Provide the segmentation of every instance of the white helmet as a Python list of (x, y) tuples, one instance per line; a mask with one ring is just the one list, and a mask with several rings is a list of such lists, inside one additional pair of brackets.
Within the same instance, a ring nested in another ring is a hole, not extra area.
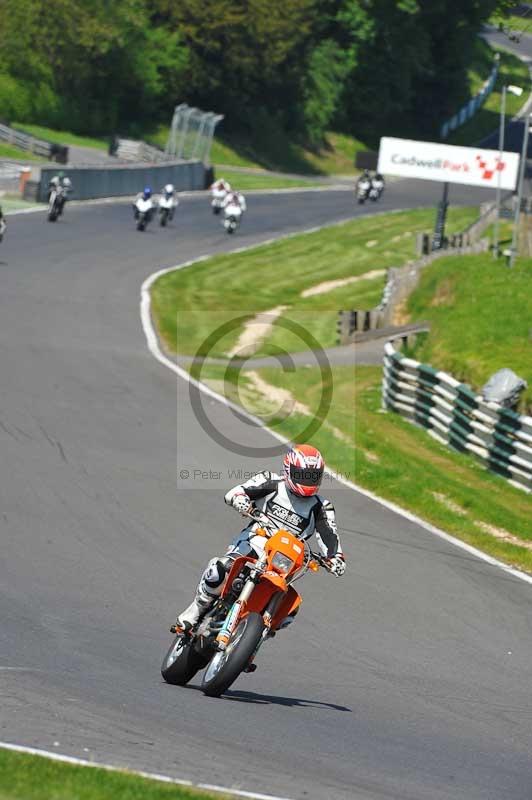
[(168, 183), (164, 188), (165, 193), (169, 194), (173, 194), (175, 190), (173, 184)]

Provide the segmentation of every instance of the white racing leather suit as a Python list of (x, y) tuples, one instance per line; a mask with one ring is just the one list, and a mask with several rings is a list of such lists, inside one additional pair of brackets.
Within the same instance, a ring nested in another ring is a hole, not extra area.
[(226, 196), (222, 203), (222, 207), (224, 210), (226, 217), (230, 216), (234, 216), (238, 218), (245, 212), (247, 207), (245, 198), (240, 192), (229, 192)]
[[(244, 483), (236, 486), (225, 495), (225, 502), (230, 506), (235, 496), (245, 494), (258, 510), (266, 513), (271, 520), (303, 540), (308, 540), (314, 533), (321, 552), (327, 558), (343, 554), (337, 531), (335, 512), (330, 501), (318, 495), (307, 497), (301, 497), (291, 492), (281, 475), (267, 471), (263, 471)], [(211, 606), (222, 591), (224, 581), (232, 560), (241, 555), (259, 555), (264, 546), (265, 539), (254, 534), (255, 528), (260, 527), (259, 523), (251, 522), (233, 539), (224, 557), (215, 557), (210, 560), (199, 582), (193, 603), (177, 617), (178, 624), (184, 627), (195, 624), (198, 620)], [(283, 624), (283, 628), (292, 621), (294, 617), (288, 617)]]

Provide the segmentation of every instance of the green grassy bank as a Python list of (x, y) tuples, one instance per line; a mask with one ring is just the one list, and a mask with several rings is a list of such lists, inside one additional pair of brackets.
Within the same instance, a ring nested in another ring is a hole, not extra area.
[[(435, 441), (423, 430), (412, 425), (397, 414), (381, 412), (381, 390), (382, 370), (379, 366), (332, 367), (332, 392), (331, 405), (319, 430), (312, 435), (312, 442), (325, 453), (329, 465), (352, 481), (395, 503), (474, 546), (525, 571), (532, 572), (531, 498), (488, 471), (472, 457), (456, 453)], [(243, 372), (238, 382), (221, 367), (209, 366), (203, 369), (203, 379), (216, 390), (226, 394), (251, 412), (267, 418), (269, 427), (291, 439), (299, 440), (299, 435), (318, 411), (324, 382), (318, 369), (308, 368), (292, 372), (271, 368)], [(296, 407), (291, 404), (290, 397), (305, 400)], [(291, 394), (276, 397), (276, 388)]]
[[(308, 235), (299, 236), (233, 256), (221, 256), (168, 275), (153, 285), (154, 319), (167, 347), (175, 352), (192, 353), (219, 326), (241, 316), (236, 328), (219, 340), (216, 332), (211, 355), (226, 355), (242, 331), (243, 322), (260, 310), (289, 305), (280, 318), (301, 325), (324, 347), (334, 344), (334, 318), (339, 308), (370, 307), (381, 294), (384, 278), (364, 280), (307, 298), (301, 298), (301, 291), (329, 279), (363, 276), (376, 267), (397, 264), (412, 256), (414, 231), (430, 227), (431, 212), (414, 211), (357, 220)], [(329, 465), (360, 485), (392, 501), (488, 553), (522, 569), (532, 572), (531, 498), (487, 470), (471, 456), (453, 452), (398, 415), (381, 411), (381, 367), (332, 367), (331, 405), (311, 439), (325, 453)], [(508, 365), (532, 383), (529, 330), (532, 315), (532, 262), (520, 259), (512, 272), (489, 255), (444, 258), (427, 269), (405, 310), (414, 319), (429, 319), (432, 333), (419, 345), (416, 357), (457, 374), (477, 389), (498, 368)], [(299, 434), (316, 415), (324, 382), (317, 368), (302, 368), (292, 372), (276, 368), (243, 369), (239, 377), (233, 368), (208, 363), (198, 377), (263, 419), (268, 425), (289, 438), (300, 438)], [(306, 349), (300, 338), (275, 327), (257, 353)], [(454, 210), (454, 228), (463, 228), (476, 213), (471, 209)], [(241, 275), (253, 275), (252, 287)], [(179, 311), (192, 306), (194, 312)], [(290, 413), (278, 413), (282, 406)]]
[[(296, 313), (301, 324), (309, 323), (314, 336), (323, 348), (335, 344), (337, 312), (343, 308), (370, 308), (380, 300), (385, 280), (384, 272), (376, 278), (365, 277), (414, 257), (416, 232), (430, 230), (434, 220), (434, 211), (423, 209), (360, 218), (310, 234), (298, 235), (242, 253), (218, 256), (189, 268), (166, 274), (154, 284), (152, 292), (153, 310), (159, 332), (168, 351), (193, 354), (214, 330), (236, 317), (241, 317), (241, 323), (217, 341), (210, 354), (223, 357), (236, 342), (246, 319), (250, 319), (258, 312), (287, 305), (286, 315)], [(453, 208), (449, 215), (449, 232), (461, 230), (474, 220), (478, 212), (472, 208)], [(306, 349), (299, 337), (276, 333), (262, 345), (260, 353), (274, 352), (280, 337), (286, 350)], [(363, 279), (304, 299), (302, 292), (326, 281), (352, 279), (354, 276)], [(252, 282), (243, 280), (243, 276), (252, 276)]]
[(509, 119), (518, 112), (526, 100), (531, 89), (531, 84), (529, 70), (527, 64), (511, 53), (502, 49), (493, 49), (484, 40), (478, 39), (476, 46), (476, 56), (469, 72), (469, 96), (464, 98), (464, 102), (476, 95), (489, 75), (493, 66), (495, 52), (500, 54), (500, 66), (497, 80), (493, 91), (471, 120), (460, 127), (446, 140), (450, 144), (471, 146), (479, 142), (498, 128), (501, 103), (502, 86), (510, 84), (520, 86), (525, 91), (520, 98), (508, 92), (506, 98), (506, 114)]
[(179, 786), (139, 777), (126, 772), (105, 770), (94, 767), (77, 766), (48, 759), (44, 757), (19, 753), (0, 748), (0, 800), (118, 800), (191, 800), (230, 800), (230, 795), (217, 793), (209, 794)]

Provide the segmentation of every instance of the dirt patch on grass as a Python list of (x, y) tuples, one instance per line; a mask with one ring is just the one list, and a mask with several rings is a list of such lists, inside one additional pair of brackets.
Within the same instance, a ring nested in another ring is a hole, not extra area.
[(386, 269), (375, 269), (361, 275), (346, 278), (327, 281), (323, 282), (303, 291), (300, 296), (305, 298), (326, 293), (341, 287), (362, 281), (383, 277), (386, 273)]
[(454, 286), (450, 280), (446, 279), (439, 284), (429, 306), (434, 307), (448, 305), (452, 305), (455, 301)]
[(481, 521), (474, 521), (475, 526), (484, 532), (498, 539), (524, 548), (528, 550), (532, 550), (532, 542), (520, 539), (504, 529)]
[[(298, 414), (309, 417), (313, 417), (314, 413), (310, 408), (294, 398), (291, 392), (283, 388), (272, 385), (265, 381), (256, 371), (249, 371), (244, 374), (253, 384), (254, 388), (266, 399), (276, 404), (277, 410), (269, 417), (272, 419), (279, 416), (280, 410), (287, 416), (294, 414)], [(344, 442), (351, 443), (350, 438), (340, 429), (325, 420), (322, 425), (329, 430), (335, 437)]]
[(393, 237), (392, 237), (391, 241), (393, 242), (397, 242), (405, 238), (412, 236), (412, 232), (407, 231), (405, 232), (397, 235)]
[(393, 314), (392, 324), (398, 326), (408, 324), (411, 320), (411, 316), (408, 310), (408, 298), (397, 304)]
[(251, 320), (247, 322), (236, 344), (228, 354), (230, 358), (236, 356), (243, 357), (247, 357), (256, 352), (262, 342), (268, 335), (275, 321), (289, 306), (279, 306), (258, 314)]
[(435, 492), (431, 492), (432, 496), (449, 510), (456, 514), (460, 516), (467, 516), (467, 512), (450, 498), (445, 495), (446, 494)]

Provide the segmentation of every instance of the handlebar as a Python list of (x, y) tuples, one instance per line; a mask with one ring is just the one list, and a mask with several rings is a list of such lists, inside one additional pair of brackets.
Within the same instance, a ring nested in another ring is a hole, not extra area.
[[(278, 529), (278, 525), (271, 520), (266, 513), (254, 508), (252, 511), (243, 513), (242, 516), (246, 516), (263, 527), (268, 531), (270, 537)], [(320, 554), (313, 551), (305, 540), (301, 540), (308, 554), (306, 565), (308, 568), (308, 563), (312, 560), (317, 561), (319, 565), (328, 570), (328, 560)]]

